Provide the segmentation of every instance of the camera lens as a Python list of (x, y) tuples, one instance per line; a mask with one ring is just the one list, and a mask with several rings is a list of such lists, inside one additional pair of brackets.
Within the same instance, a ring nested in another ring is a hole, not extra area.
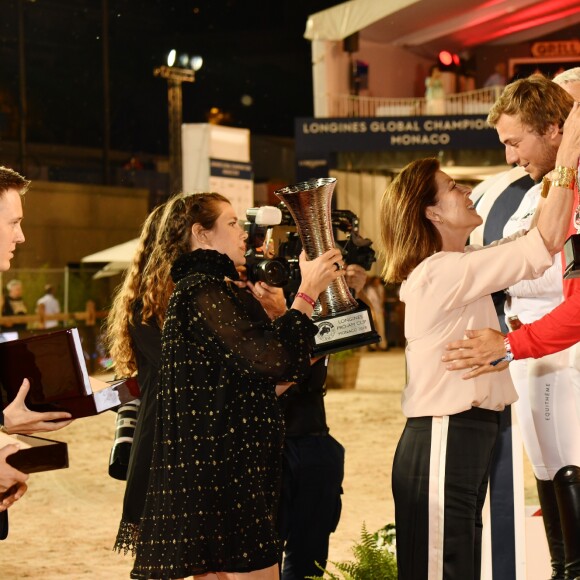
[(111, 452), (109, 466), (109, 475), (113, 478), (120, 480), (126, 480), (130, 453), (140, 405), (140, 400), (136, 399), (121, 406), (120, 406), (117, 412), (115, 438)]
[(290, 273), (288, 264), (285, 260), (277, 259), (273, 259), (269, 260), (263, 260), (256, 265), (256, 271), (258, 279), (273, 287), (284, 287), (288, 282)]

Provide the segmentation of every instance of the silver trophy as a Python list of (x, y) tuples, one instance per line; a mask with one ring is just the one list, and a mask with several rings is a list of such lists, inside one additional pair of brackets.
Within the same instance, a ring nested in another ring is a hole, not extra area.
[[(314, 310), (313, 320), (320, 330), (316, 336), (314, 354), (321, 355), (380, 342), (380, 337), (375, 330), (368, 307), (353, 297), (344, 278), (339, 276), (319, 297)], [(275, 191), (275, 195), (284, 202), (295, 222), (307, 259), (312, 260), (336, 246), (332, 228), (331, 205), (332, 196), (336, 182), (336, 178), (317, 178)]]

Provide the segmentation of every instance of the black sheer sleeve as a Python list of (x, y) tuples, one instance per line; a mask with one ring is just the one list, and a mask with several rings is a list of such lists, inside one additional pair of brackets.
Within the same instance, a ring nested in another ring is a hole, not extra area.
[(224, 365), (233, 365), (249, 375), (256, 375), (276, 382), (285, 381), (299, 382), (309, 371), (312, 338), (318, 330), (307, 316), (296, 310), (290, 310), (284, 315), (272, 323), (264, 313), (264, 318), (251, 317), (248, 310), (236, 296), (235, 291), (226, 283), (209, 280), (193, 288), (189, 310), (189, 319), (194, 333), (198, 333), (202, 343), (215, 341), (222, 352)]

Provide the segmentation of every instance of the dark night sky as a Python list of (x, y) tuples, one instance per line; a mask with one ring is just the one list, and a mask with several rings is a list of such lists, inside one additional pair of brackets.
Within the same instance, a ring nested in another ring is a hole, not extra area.
[[(111, 145), (114, 149), (138, 152), (167, 153), (167, 86), (164, 80), (153, 77), (153, 69), (165, 63), (166, 54), (172, 48), (204, 57), (204, 66), (197, 74), (195, 84), (183, 84), (183, 122), (205, 122), (209, 107), (218, 107), (232, 116), (229, 125), (250, 128), (254, 134), (293, 136), (293, 117), (312, 115), (312, 87), (309, 42), (303, 38), (307, 16), (341, 2), (326, 0), (108, 0), (110, 63)], [(102, 144), (103, 110), (102, 6), (101, 0), (20, 0), (24, 3), (27, 96), (29, 113), (28, 139), (36, 142), (98, 147)], [(18, 33), (17, 0), (0, 0), (0, 139), (17, 140), (18, 74)], [(241, 97), (246, 94), (254, 99), (251, 107), (242, 106)]]

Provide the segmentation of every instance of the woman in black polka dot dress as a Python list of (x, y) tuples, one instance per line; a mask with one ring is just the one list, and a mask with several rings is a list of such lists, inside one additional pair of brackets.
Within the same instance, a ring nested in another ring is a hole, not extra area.
[(236, 267), (244, 265), (246, 236), (229, 201), (218, 194), (196, 194), (186, 197), (191, 226), (188, 230), (192, 251), (177, 259), (170, 273), (176, 286), (170, 300), (163, 328), (157, 423), (148, 492), (140, 530), (134, 571), (145, 578), (172, 579), (195, 575), (196, 579), (227, 579), (240, 578), (272, 580), (278, 578), (279, 543), (274, 522), (279, 493), (283, 422), (275, 391), (276, 384), (301, 381), (309, 367), (311, 344), (316, 328), (309, 319), (317, 296), (343, 272), (334, 263), (342, 263), (340, 250), (330, 250), (312, 262), (301, 259), (302, 282), (296, 300), (288, 312), (272, 323), (257, 300), (231, 282), (238, 278)]

